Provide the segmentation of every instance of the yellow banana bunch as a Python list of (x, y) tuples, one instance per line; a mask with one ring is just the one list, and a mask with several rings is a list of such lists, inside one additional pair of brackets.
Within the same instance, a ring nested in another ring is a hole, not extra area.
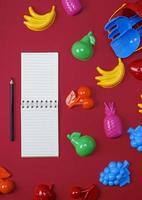
[(110, 71), (102, 69), (103, 68), (97, 67), (96, 69), (100, 74), (100, 76), (96, 76), (95, 79), (98, 81), (97, 84), (98, 85), (104, 88), (110, 88), (114, 87), (120, 83), (123, 79), (125, 74), (125, 68), (124, 64), (120, 58), (118, 58), (118, 62), (117, 66), (113, 67), (115, 68), (111, 70)]
[[(138, 106), (139, 109), (139, 113), (142, 113), (142, 103), (139, 103)], [(142, 99), (142, 95), (140, 95), (141, 100)]]
[(24, 14), (24, 19), (27, 21), (24, 21), (25, 26), (31, 30), (34, 31), (41, 31), (46, 29), (50, 27), (54, 22), (56, 15), (55, 7), (53, 4), (51, 11), (45, 14), (41, 15), (35, 12), (31, 6), (28, 9), (31, 16), (25, 15)]

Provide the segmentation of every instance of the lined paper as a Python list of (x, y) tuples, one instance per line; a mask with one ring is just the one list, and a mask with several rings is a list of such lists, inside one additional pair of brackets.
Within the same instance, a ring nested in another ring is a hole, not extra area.
[(44, 157), (59, 156), (58, 131), (58, 53), (21, 53), (21, 77), (22, 81), (21, 83), (22, 87), (21, 94), (22, 98), (21, 109), (21, 157)]

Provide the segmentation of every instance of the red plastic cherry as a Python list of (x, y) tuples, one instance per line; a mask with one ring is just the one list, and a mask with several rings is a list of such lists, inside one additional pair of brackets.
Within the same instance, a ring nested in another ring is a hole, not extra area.
[(82, 100), (83, 103), (82, 106), (84, 109), (90, 109), (94, 107), (94, 103), (93, 99), (90, 98), (86, 99), (88, 98)]
[(77, 92), (80, 97), (83, 98), (87, 98), (91, 96), (91, 89), (85, 86), (83, 86), (79, 88)]
[(129, 65), (131, 74), (137, 79), (140, 80), (142, 80), (142, 59), (138, 59), (140, 60), (136, 60), (130, 63)]
[(70, 194), (71, 198), (75, 199), (79, 199), (82, 195), (81, 192), (81, 188), (77, 186), (73, 186), (75, 187), (72, 187), (71, 192)]
[(54, 191), (53, 192), (53, 188), (52, 184), (51, 186), (43, 184), (38, 185), (35, 189), (34, 198), (34, 200), (55, 200), (56, 199), (56, 195)]

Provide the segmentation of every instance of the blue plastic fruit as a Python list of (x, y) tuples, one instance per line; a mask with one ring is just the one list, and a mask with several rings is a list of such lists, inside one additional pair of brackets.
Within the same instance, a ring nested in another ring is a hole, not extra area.
[[(135, 29), (134, 26), (135, 25), (142, 21), (142, 18), (137, 15), (135, 15), (129, 18), (124, 16), (120, 16), (112, 19), (105, 25), (105, 29), (108, 33), (108, 37), (111, 41), (111, 43), (110, 44), (113, 50), (117, 57), (121, 58), (125, 58), (131, 55), (136, 51), (140, 44), (141, 40), (141, 30), (138, 29)], [(141, 27), (139, 28), (141, 29)]]
[(130, 173), (128, 168), (129, 166), (129, 162), (126, 160), (122, 162), (117, 162), (113, 161), (109, 163), (109, 165), (105, 168), (103, 172), (100, 173), (100, 177), (99, 180), (102, 184), (110, 186), (121, 186), (119, 187), (125, 186), (125, 185), (130, 183)]
[(130, 145), (134, 148), (138, 150), (140, 152), (142, 152), (142, 126), (138, 126), (134, 129), (135, 128), (129, 128), (128, 131), (130, 139)]

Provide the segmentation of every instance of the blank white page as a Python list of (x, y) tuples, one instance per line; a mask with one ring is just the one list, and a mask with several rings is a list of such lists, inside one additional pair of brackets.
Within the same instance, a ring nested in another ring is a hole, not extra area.
[(21, 153), (22, 157), (46, 157), (57, 156), (59, 155), (58, 132), (58, 53), (21, 53), (21, 88), (22, 86), (21, 95), (21, 99), (22, 97), (21, 104)]

